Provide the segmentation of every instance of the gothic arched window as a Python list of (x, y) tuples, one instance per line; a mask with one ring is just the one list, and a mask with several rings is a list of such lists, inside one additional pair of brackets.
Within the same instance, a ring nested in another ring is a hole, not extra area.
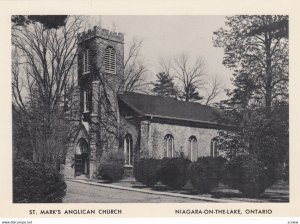
[(174, 155), (174, 139), (172, 135), (171, 134), (167, 134), (164, 138), (165, 147), (164, 154), (165, 157), (173, 157)]
[(124, 139), (124, 151), (125, 161), (125, 165), (127, 165), (131, 166), (132, 164), (133, 157), (132, 142), (132, 136), (129, 134), (127, 134)]
[(188, 156), (191, 161), (196, 161), (198, 157), (198, 149), (197, 138), (195, 136), (191, 136), (189, 139), (189, 145), (188, 152)]
[(116, 53), (113, 47), (108, 47), (105, 49), (104, 62), (105, 72), (112, 73), (112, 74), (116, 74)]
[(213, 138), (211, 141), (211, 156), (215, 157), (218, 156), (218, 143), (216, 138)]

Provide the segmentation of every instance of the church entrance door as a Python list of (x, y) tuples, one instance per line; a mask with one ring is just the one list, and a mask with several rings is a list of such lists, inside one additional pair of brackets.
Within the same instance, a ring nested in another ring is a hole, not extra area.
[(88, 175), (89, 175), (89, 160), (90, 154), (88, 149), (88, 145), (85, 139), (81, 139), (79, 142), (77, 148), (76, 146), (75, 161), (75, 176)]

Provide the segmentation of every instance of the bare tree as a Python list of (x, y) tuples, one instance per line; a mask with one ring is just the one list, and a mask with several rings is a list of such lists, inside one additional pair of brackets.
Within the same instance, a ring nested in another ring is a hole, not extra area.
[(174, 64), (173, 68), (175, 77), (179, 80), (181, 88), (182, 96), (182, 98), (186, 101), (195, 101), (203, 99), (199, 95), (198, 91), (199, 89), (204, 87), (205, 83), (205, 67), (203, 59), (199, 57), (194, 61), (191, 60), (188, 55), (183, 53), (174, 59)]
[(14, 47), (12, 77), (12, 86), (13, 102), (18, 109), (27, 119), (27, 128), (31, 138), (31, 146), (33, 150), (33, 160), (56, 165), (62, 160), (63, 152), (66, 141), (68, 130), (64, 114), (66, 105), (74, 88), (76, 73), (76, 64), (77, 36), (81, 29), (82, 21), (80, 17), (68, 16), (65, 24), (57, 29), (48, 29), (42, 24), (37, 22), (12, 29), (12, 43)]
[(173, 72), (171, 71), (172, 69), (172, 61), (168, 58), (160, 58), (159, 62), (159, 66), (160, 72), (164, 72), (164, 73), (169, 75)]
[(213, 102), (220, 94), (224, 92), (224, 86), (222, 81), (219, 76), (214, 76), (208, 81), (206, 86), (205, 89), (204, 103), (205, 105), (209, 105), (213, 103)]
[(146, 68), (141, 57), (140, 51), (142, 47), (143, 41), (137, 39), (133, 39), (130, 45), (129, 49), (128, 54), (125, 59), (124, 66), (124, 90), (127, 91), (132, 92), (134, 91), (145, 92), (145, 87), (149, 84), (146, 80)]

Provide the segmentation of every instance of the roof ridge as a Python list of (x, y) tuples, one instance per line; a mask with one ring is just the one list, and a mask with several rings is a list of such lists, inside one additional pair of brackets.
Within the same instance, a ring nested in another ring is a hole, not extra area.
[(187, 104), (191, 104), (200, 106), (208, 108), (211, 108), (216, 110), (216, 108), (211, 106), (202, 104), (197, 102), (191, 102), (178, 100), (170, 97), (161, 96), (157, 95), (146, 94), (135, 92), (125, 91), (121, 94), (119, 95), (126, 94), (133, 94), (145, 96), (150, 97), (160, 98), (165, 100), (169, 100), (171, 101), (183, 103)]
[(171, 117), (182, 120), (187, 120), (210, 122), (216, 122), (219, 118), (220, 113), (218, 112), (216, 108), (207, 105), (203, 105), (199, 103), (187, 102), (174, 99), (167, 97), (153, 95), (149, 95), (135, 92), (126, 92), (118, 95), (118, 97), (123, 103), (131, 108), (141, 115), (147, 116), (151, 115), (152, 116), (167, 117)]

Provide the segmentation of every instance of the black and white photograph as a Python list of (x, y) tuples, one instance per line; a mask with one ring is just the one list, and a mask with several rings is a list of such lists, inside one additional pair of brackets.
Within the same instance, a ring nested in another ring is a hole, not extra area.
[(11, 86), (12, 128), (12, 203), (213, 203), (290, 203), (289, 145), (289, 16), (280, 14), (200, 15), (60, 15), (16, 14), (11, 16)]

